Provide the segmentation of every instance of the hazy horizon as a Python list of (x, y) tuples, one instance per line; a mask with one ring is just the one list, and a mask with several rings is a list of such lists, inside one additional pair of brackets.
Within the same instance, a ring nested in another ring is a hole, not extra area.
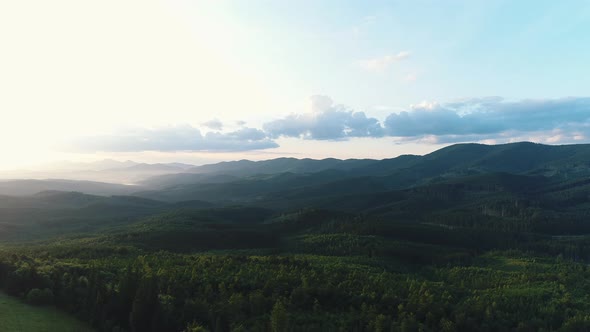
[(229, 160), (283, 157), (313, 158), (387, 158), (406, 153), (423, 154), (456, 142), (504, 143), (524, 140), (552, 144), (590, 142), (590, 67), (586, 65), (590, 54), (590, 4), (580, 0), (561, 5), (552, 2), (458, 1), (453, 3), (368, 1), (364, 3), (331, 1), (109, 1), (93, 2), (60, 0), (56, 1), (8, 1), (0, 4), (0, 40), (4, 46), (0, 56), (0, 111), (0, 147), (4, 153), (1, 169), (13, 169), (62, 160), (87, 161), (107, 158), (155, 163), (177, 161), (198, 164)]
[[(249, 161), (267, 161), (279, 158), (309, 159), (316, 160), (332, 159), (349, 160), (358, 160), (363, 159), (380, 160), (398, 158), (401, 154), (380, 158), (337, 158), (330, 156), (315, 158), (311, 158), (294, 155), (285, 156), (285, 155), (274, 156), (260, 153), (259, 158), (211, 159), (195, 163), (175, 160), (166, 160), (154, 161), (123, 159), (119, 160), (111, 158), (76, 161), (64, 160), (42, 163), (27, 167), (6, 169), (0, 168), (0, 181), (21, 180), (61, 180), (88, 181), (130, 185), (137, 185), (146, 180), (154, 179), (162, 175), (173, 175), (181, 173), (196, 173), (199, 166), (212, 165), (226, 162)], [(423, 156), (453, 144), (446, 144), (441, 147), (431, 145), (432, 151), (421, 153), (408, 152), (402, 155), (410, 155)], [(511, 142), (512, 143), (536, 143), (528, 141)], [(571, 144), (543, 144), (554, 146)], [(496, 144), (484, 144), (488, 145), (498, 145)]]
[[(412, 151), (380, 157), (363, 157), (362, 153), (357, 156), (351, 156), (340, 158), (329, 154), (324, 156), (314, 157), (309, 157), (303, 154), (295, 153), (278, 153), (275, 155), (271, 153), (248, 154), (238, 157), (230, 154), (225, 158), (221, 157), (215, 158), (211, 156), (210, 159), (183, 157), (181, 153), (160, 159), (146, 158), (140, 155), (129, 155), (129, 158), (122, 157), (118, 158), (112, 155), (102, 156), (101, 154), (97, 154), (88, 159), (77, 159), (71, 160), (63, 159), (29, 164), (24, 166), (8, 168), (4, 167), (0, 167), (0, 179), (2, 173), (13, 172), (17, 175), (19, 171), (41, 172), (47, 171), (90, 170), (97, 171), (130, 167), (144, 164), (149, 165), (162, 165), (183, 164), (187, 166), (195, 167), (226, 162), (234, 162), (243, 160), (254, 161), (266, 161), (279, 158), (310, 159), (316, 160), (329, 159), (339, 159), (343, 160), (352, 159), (370, 159), (379, 160), (395, 158), (404, 155), (415, 155), (422, 156), (446, 147), (456, 144), (469, 144), (471, 143), (489, 145), (497, 145), (489, 142), (464, 142), (462, 143), (452, 143), (437, 145), (430, 145), (423, 151), (414, 152)], [(537, 143), (532, 141), (515, 141), (517, 142), (499, 143), (497, 144), (522, 143)], [(547, 145), (571, 145), (569, 144), (560, 144), (538, 143)], [(570, 143), (573, 144), (588, 144), (586, 143)], [(174, 159), (176, 155), (180, 159)], [(112, 167), (107, 165), (112, 163)], [(135, 159), (129, 159), (135, 156)]]

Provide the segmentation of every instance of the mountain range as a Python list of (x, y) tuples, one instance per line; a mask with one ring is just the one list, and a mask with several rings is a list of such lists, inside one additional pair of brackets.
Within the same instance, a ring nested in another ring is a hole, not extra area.
[[(34, 220), (45, 220), (47, 216), (61, 226), (54, 229), (88, 227), (92, 228), (128, 222), (153, 213), (173, 210), (210, 209), (243, 206), (268, 211), (271, 215), (306, 209), (317, 209), (419, 220), (431, 219), (433, 215), (455, 216), (460, 219), (475, 215), (500, 219), (521, 214), (535, 217), (538, 222), (556, 233), (566, 233), (578, 228), (586, 229), (583, 219), (590, 209), (590, 145), (551, 146), (529, 143), (514, 143), (501, 145), (460, 144), (450, 146), (423, 156), (404, 155), (396, 158), (380, 160), (347, 160), (327, 159), (321, 160), (282, 158), (264, 161), (234, 161), (196, 167), (134, 164), (125, 168), (134, 170), (148, 168), (182, 169), (182, 173), (153, 176), (136, 185), (66, 180), (13, 180), (0, 182), (0, 213), (3, 227), (22, 229), (23, 235), (34, 229), (24, 225), (36, 225)], [(568, 226), (562, 221), (566, 216), (568, 221)], [(561, 223), (561, 227), (546, 226)]]
[(108, 159), (98, 161), (86, 163), (78, 162), (59, 162), (48, 164), (33, 170), (10, 170), (0, 171), (0, 179), (6, 180), (25, 179), (45, 180), (49, 179), (54, 180), (74, 180), (126, 184), (135, 184), (138, 182), (154, 176), (175, 173), (183, 172), (195, 165), (179, 163), (158, 163), (152, 164), (135, 162), (130, 160), (124, 161), (120, 161)]
[[(360, 159), (341, 160), (332, 158), (319, 160), (309, 159), (281, 158), (262, 161), (243, 160), (196, 166), (177, 163), (153, 164), (108, 160), (85, 164), (69, 164), (68, 172), (47, 172), (47, 177), (35, 180), (0, 180), (0, 194), (11, 195), (29, 195), (48, 190), (75, 191), (99, 195), (135, 195), (158, 200), (171, 201), (197, 200), (239, 202), (266, 199), (279, 193), (293, 195), (299, 192), (304, 196), (317, 195), (321, 192), (330, 193), (351, 194), (402, 189), (445, 181), (456, 178), (500, 172), (525, 176), (541, 176), (549, 179), (567, 181), (584, 178), (590, 175), (590, 144), (552, 146), (525, 142), (498, 145), (468, 144), (456, 144), (423, 156), (407, 155), (382, 160)], [(102, 181), (76, 181), (76, 179), (98, 178)]]
[(573, 145), (553, 146), (524, 142), (501, 145), (463, 144), (453, 145), (423, 156), (405, 155), (385, 160), (351, 159), (347, 160), (329, 159), (320, 160), (283, 158), (256, 162), (243, 160), (189, 168), (186, 172), (152, 177), (140, 182), (141, 186), (151, 190), (137, 192), (138, 195), (155, 199), (174, 201), (193, 199), (248, 201), (259, 199), (266, 200), (280, 192), (300, 192), (303, 197), (322, 192), (326, 194), (355, 194), (408, 188), (441, 182), (456, 178), (500, 172), (525, 176), (539, 176), (555, 180), (573, 180), (590, 176), (590, 145)]
[(384, 160), (321, 160), (282, 158), (264, 161), (238, 161), (193, 167), (123, 163), (127, 174), (155, 168), (173, 172), (147, 177), (135, 185), (69, 180), (13, 180), (0, 183), (0, 288), (31, 303), (55, 304), (106, 331), (128, 331), (130, 317), (138, 315), (160, 327), (153, 331), (192, 331), (196, 321), (207, 326), (210, 331), (268, 331), (274, 316), (280, 315), (304, 331), (472, 331), (484, 329), (491, 331), (584, 331), (590, 329), (588, 292), (590, 276), (590, 145), (548, 146), (526, 142), (501, 145), (456, 144), (423, 156), (406, 155)]

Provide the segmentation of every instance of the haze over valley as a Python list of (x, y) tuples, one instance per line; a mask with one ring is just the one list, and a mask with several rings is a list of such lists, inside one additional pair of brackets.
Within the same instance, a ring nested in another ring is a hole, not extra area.
[(21, 0), (0, 3), (0, 332), (72, 331), (119, 332), (319, 332), (590, 331), (590, 65), (590, 3), (582, 0), (551, 1), (259, 0)]

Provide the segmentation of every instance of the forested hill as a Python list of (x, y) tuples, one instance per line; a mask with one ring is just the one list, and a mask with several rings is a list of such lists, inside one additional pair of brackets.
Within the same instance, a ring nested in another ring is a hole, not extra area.
[(579, 166), (588, 166), (590, 162), (590, 144), (564, 145), (546, 145), (527, 142), (521, 142), (498, 145), (488, 145), (471, 143), (452, 145), (423, 156), (405, 155), (390, 159), (379, 160), (363, 159), (354, 159), (342, 160), (330, 158), (321, 160), (286, 158), (282, 158), (256, 162), (245, 160), (200, 166), (187, 169), (186, 173), (224, 174), (238, 176), (247, 176), (261, 174), (273, 174), (289, 172), (294, 173), (313, 173), (328, 170), (338, 170), (349, 171), (357, 175), (386, 175), (398, 170), (408, 168), (417, 168), (432, 171), (430, 172), (457, 170), (457, 171), (474, 170), (485, 172), (495, 172), (499, 171), (519, 173), (546, 170), (554, 170)]
[(220, 201), (251, 201), (255, 199), (265, 199), (270, 195), (293, 191), (330, 194), (357, 194), (402, 189), (431, 184), (465, 176), (482, 175), (492, 173), (504, 173), (528, 176), (540, 176), (557, 181), (570, 181), (590, 176), (590, 145), (573, 145), (553, 146), (523, 142), (499, 145), (465, 144), (453, 145), (423, 156), (406, 155), (391, 159), (379, 160), (344, 160), (330, 159), (318, 160), (283, 158), (259, 162), (247, 161), (228, 162), (202, 166), (190, 169), (191, 173), (172, 174), (150, 178), (142, 183), (149, 190), (137, 191), (136, 195), (160, 200), (177, 201), (192, 199)]
[(33, 183), (45, 191), (30, 195), (0, 195), (0, 290), (36, 305), (55, 305), (105, 332), (208, 331), (590, 331), (590, 145), (549, 146), (529, 143), (499, 145), (457, 144), (423, 156), (405, 156), (384, 160), (316, 160), (278, 159), (261, 162), (240, 161), (203, 166), (186, 173), (153, 178), (139, 192), (93, 195), (69, 181), (63, 191)]
[(20, 180), (0, 180), (0, 195), (6, 195), (21, 196), (32, 195), (44, 191), (73, 191), (96, 195), (122, 195), (131, 193), (138, 190), (138, 187), (134, 186), (110, 183), (74, 180), (52, 179), (43, 180), (31, 179), (26, 179)]

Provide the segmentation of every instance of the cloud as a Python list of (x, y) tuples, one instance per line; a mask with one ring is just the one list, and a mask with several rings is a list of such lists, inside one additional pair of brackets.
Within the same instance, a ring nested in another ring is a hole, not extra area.
[(574, 97), (555, 99), (508, 101), (498, 97), (473, 98), (444, 103), (426, 102), (411, 106), (406, 110), (389, 114), (383, 121), (335, 103), (329, 96), (318, 95), (310, 97), (310, 112), (293, 113), (278, 119), (264, 123), (262, 129), (243, 126), (233, 131), (215, 131), (203, 133), (198, 129), (188, 125), (181, 125), (158, 128), (136, 128), (95, 136), (80, 137), (67, 145), (67, 150), (90, 152), (100, 151), (123, 152), (147, 151), (243, 151), (275, 148), (279, 146), (274, 140), (281, 138), (298, 138), (308, 140), (331, 140), (342, 141), (362, 137), (376, 138), (389, 137), (399, 143), (409, 143), (443, 144), (462, 142), (509, 142), (525, 140), (551, 144), (562, 143), (580, 143), (590, 140), (590, 97)]
[(109, 152), (125, 152), (158, 151), (170, 152), (179, 151), (241, 151), (265, 149), (278, 147), (277, 143), (267, 137), (265, 133), (258, 129), (252, 128), (244, 128), (231, 132), (209, 132), (203, 135), (200, 130), (188, 125), (180, 125), (154, 129), (138, 128), (128, 130), (124, 132), (107, 134), (98, 136), (80, 137), (74, 142), (67, 144), (66, 149), (87, 152), (94, 152), (98, 151)]
[(481, 135), (443, 135), (439, 136), (431, 135), (427, 135), (420, 137), (411, 137), (401, 138), (401, 141), (408, 141), (435, 144), (447, 144), (473, 142), (481, 142), (485, 144), (497, 144), (515, 142), (528, 141), (547, 144), (578, 144), (590, 141), (590, 130), (578, 130), (573, 127), (569, 127), (565, 129), (558, 128), (551, 130), (527, 131), (529, 132), (508, 131), (500, 133)]
[(513, 102), (507, 102), (497, 96), (488, 98), (472, 99), (443, 104), (422, 104), (413, 106), (411, 111), (392, 114), (385, 120), (384, 124), (387, 134), (391, 136), (411, 137), (425, 135), (448, 135), (497, 134), (510, 131), (519, 132), (532, 132), (552, 130), (579, 125), (590, 121), (590, 98), (567, 98), (544, 100), (524, 100)]
[(209, 132), (204, 136), (208, 139), (213, 139), (221, 141), (225, 140), (248, 141), (255, 142), (259, 142), (263, 141), (267, 139), (266, 133), (259, 129), (253, 128), (242, 128), (235, 131), (227, 133), (213, 132)]
[(409, 57), (410, 53), (408, 51), (404, 51), (393, 55), (387, 55), (370, 59), (360, 60), (359, 64), (363, 69), (374, 72), (381, 72), (387, 69), (394, 63), (398, 61), (403, 60)]
[(282, 119), (275, 120), (264, 124), (263, 128), (268, 135), (273, 138), (284, 137), (294, 137), (306, 139), (325, 140), (336, 140), (354, 137), (379, 137), (383, 135), (383, 128), (377, 119), (367, 117), (364, 112), (356, 112), (347, 109), (341, 105), (334, 105), (332, 100), (326, 96), (311, 96), (311, 103), (312, 112), (300, 114), (291, 114)]
[(311, 110), (314, 112), (320, 112), (325, 111), (330, 109), (334, 104), (333, 100), (328, 96), (322, 95), (314, 95), (310, 97), (310, 102)]
[(220, 120), (216, 119), (215, 119), (202, 123), (203, 126), (214, 130), (222, 130), (223, 128), (223, 124)]
[(264, 124), (263, 128), (269, 137), (294, 137), (313, 140), (344, 140), (356, 137), (392, 137), (401, 142), (417, 142), (434, 144), (494, 140), (505, 142), (513, 140), (529, 140), (547, 143), (566, 143), (586, 141), (590, 137), (590, 98), (530, 99), (518, 101), (506, 101), (499, 97), (474, 98), (445, 103), (431, 103), (425, 102), (412, 106), (404, 111), (392, 113), (381, 122), (375, 118), (369, 117), (363, 112), (356, 112), (341, 105), (335, 105), (328, 96), (313, 96), (311, 100), (311, 112), (290, 115)]

